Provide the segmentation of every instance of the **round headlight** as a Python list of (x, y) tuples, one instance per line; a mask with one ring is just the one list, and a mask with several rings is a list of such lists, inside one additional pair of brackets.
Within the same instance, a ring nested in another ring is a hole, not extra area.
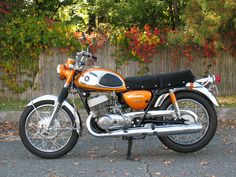
[(61, 65), (61, 64), (57, 66), (57, 75), (60, 80), (64, 80), (65, 78), (63, 71), (64, 71), (64, 65)]

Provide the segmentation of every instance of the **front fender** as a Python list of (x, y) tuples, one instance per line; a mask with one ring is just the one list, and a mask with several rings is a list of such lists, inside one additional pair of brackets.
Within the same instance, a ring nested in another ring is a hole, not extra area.
[[(68, 108), (70, 110), (73, 115), (75, 119), (77, 133), (80, 135), (81, 133), (82, 128), (81, 125), (81, 119), (79, 115), (75, 109), (71, 104), (66, 101), (65, 100), (62, 104), (62, 106), (64, 106)], [(33, 106), (35, 103), (46, 100), (54, 101), (54, 104), (58, 99), (58, 97), (53, 95), (44, 95), (42, 96), (41, 96), (37, 98), (30, 101), (27, 105), (27, 107), (29, 106)]]
[[(203, 86), (199, 84), (198, 86), (191, 89), (187, 87), (179, 88), (177, 88), (173, 89), (175, 93), (181, 92), (183, 91), (194, 92), (200, 94), (204, 96), (214, 105), (218, 107), (219, 107), (219, 104), (217, 100), (213, 94), (206, 88)], [(158, 97), (158, 98), (154, 106), (155, 107), (160, 107), (165, 100), (169, 95), (169, 93), (165, 93)]]

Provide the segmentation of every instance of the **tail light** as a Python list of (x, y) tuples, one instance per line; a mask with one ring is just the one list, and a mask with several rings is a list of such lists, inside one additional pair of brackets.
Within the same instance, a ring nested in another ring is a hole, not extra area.
[(221, 78), (220, 74), (216, 74), (215, 76), (215, 80), (216, 84), (219, 84), (221, 82)]

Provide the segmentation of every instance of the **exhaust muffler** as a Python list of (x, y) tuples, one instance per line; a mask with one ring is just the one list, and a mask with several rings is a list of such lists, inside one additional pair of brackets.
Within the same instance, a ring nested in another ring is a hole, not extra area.
[(92, 128), (90, 123), (92, 118), (93, 118), (93, 114), (91, 112), (88, 118), (87, 117), (86, 125), (88, 130), (93, 136), (98, 137), (128, 137), (133, 136), (152, 135), (165, 136), (170, 135), (183, 134), (196, 133), (202, 130), (202, 124), (198, 122), (197, 123), (185, 124), (186, 125), (181, 124), (177, 124), (158, 126), (154, 126), (154, 127), (150, 125), (144, 127), (128, 128), (124, 130), (116, 130), (111, 132), (103, 133), (98, 133), (94, 132)]

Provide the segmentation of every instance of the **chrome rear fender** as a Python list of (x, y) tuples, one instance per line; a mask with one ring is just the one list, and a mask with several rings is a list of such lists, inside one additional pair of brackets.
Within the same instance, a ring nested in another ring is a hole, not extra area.
[[(219, 107), (219, 103), (218, 102), (214, 95), (205, 87), (202, 85), (196, 82), (193, 84), (193, 88), (190, 88), (186, 86), (187, 87), (179, 88), (175, 88), (173, 89), (175, 93), (186, 91), (189, 92), (193, 92), (203, 95), (207, 99), (214, 105), (218, 107)], [(158, 97), (158, 98), (154, 106), (155, 107), (160, 107), (169, 95), (169, 93), (166, 93), (162, 95)]]
[[(62, 104), (62, 106), (64, 106), (70, 110), (70, 111), (73, 115), (75, 119), (76, 126), (76, 130), (79, 135), (81, 134), (82, 127), (81, 126), (81, 120), (79, 115), (75, 109), (71, 104), (66, 101), (65, 100)], [(51, 95), (44, 95), (42, 96), (41, 96), (37, 98), (30, 101), (27, 105), (27, 107), (30, 106), (32, 106), (37, 103), (41, 101), (49, 100), (54, 102), (54, 104), (57, 102), (58, 98), (57, 96)]]

